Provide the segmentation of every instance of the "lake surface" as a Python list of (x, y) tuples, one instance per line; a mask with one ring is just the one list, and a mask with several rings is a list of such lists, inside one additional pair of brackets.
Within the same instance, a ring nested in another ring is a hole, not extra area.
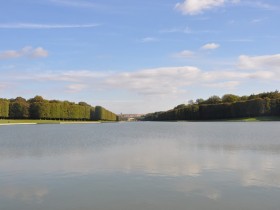
[(232, 122), (199, 122), (195, 123), (185, 122), (137, 122), (135, 123), (117, 123), (74, 125), (34, 125), (0, 126), (0, 210), (7, 210), (181, 210), (279, 210), (280, 202), (280, 122), (260, 122), (254, 123)]

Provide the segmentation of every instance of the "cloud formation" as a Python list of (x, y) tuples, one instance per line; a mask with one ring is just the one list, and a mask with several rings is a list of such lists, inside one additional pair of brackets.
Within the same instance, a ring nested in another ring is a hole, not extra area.
[[(248, 82), (248, 80), (259, 81), (267, 80), (268, 81), (275, 81), (280, 74), (278, 69), (270, 69), (270, 70), (258, 68), (250, 62), (250, 69), (224, 70), (206, 71), (193, 66), (166, 67), (146, 69), (142, 69), (137, 71), (119, 72), (112, 72), (100, 73), (100, 71), (77, 70), (77, 71), (48, 72), (36, 74), (30, 74), (18, 75), (16, 78), (13, 74), (13, 79), (22, 80), (31, 80), (39, 82), (57, 82), (64, 87), (66, 91), (76, 93), (90, 89), (106, 91), (106, 89), (121, 90), (125, 90), (132, 93), (147, 96), (153, 95), (162, 96), (180, 95), (188, 90), (193, 86), (196, 86), (212, 88), (222, 88), (230, 90), (236, 88), (244, 82)], [(261, 66), (260, 63), (256, 62), (260, 67), (270, 65), (265, 62)], [(245, 62), (240, 67), (249, 65)], [(241, 61), (244, 62), (244, 57), (241, 56)], [(245, 57), (245, 58), (250, 60), (249, 56)], [(251, 60), (256, 61), (256, 59)]]
[(134, 92), (143, 95), (171, 95), (183, 93), (192, 85), (196, 85), (213, 88), (223, 88), (231, 90), (239, 86), (243, 81), (250, 80), (271, 80), (275, 78), (275, 72), (262, 70), (245, 72), (238, 70), (226, 71), (228, 70), (214, 71), (205, 71), (196, 67), (188, 66), (181, 67), (167, 67), (151, 69), (146, 69), (133, 72), (124, 72), (106, 77), (104, 81), (107, 87), (118, 88)]
[(18, 50), (10, 50), (2, 52), (0, 52), (0, 60), (10, 59), (14, 58), (25, 57), (34, 58), (38, 58), (47, 57), (49, 53), (47, 53), (49, 52), (41, 47), (34, 48), (29, 46), (28, 46)]
[(239, 62), (238, 64), (239, 68), (243, 69), (260, 70), (260, 69), (265, 70), (275, 70), (275, 69), (280, 71), (280, 54), (274, 54), (276, 55), (271, 55), (255, 56), (251, 56), (243, 55), (239, 56)]
[(206, 50), (211, 50), (216, 49), (220, 47), (220, 45), (215, 43), (207, 43), (209, 44), (205, 44), (205, 45), (201, 47), (201, 49)]
[[(233, 62), (230, 69), (208, 70), (192, 66), (174, 66), (134, 70), (135, 71), (123, 71), (113, 72), (105, 71), (85, 70), (35, 71), (30, 71), (7, 72), (0, 79), (0, 84), (4, 83), (8, 81), (15, 85), (7, 88), (0, 85), (0, 90), (5, 88), (5, 92), (13, 91), (18, 93), (18, 89), (24, 89), (24, 91), (34, 95), (39, 93), (34, 91), (34, 84), (43, 84), (44, 89), (39, 89), (35, 91), (43, 91), (51, 97), (58, 93), (52, 91), (59, 90), (65, 94), (69, 94), (70, 99), (74, 96), (81, 97), (84, 95), (89, 95), (93, 98), (98, 97), (102, 98), (103, 95), (113, 94), (118, 98), (118, 102), (112, 99), (102, 102), (104, 107), (109, 107), (118, 112), (122, 112), (124, 106), (127, 106), (128, 112), (150, 112), (158, 110), (165, 110), (177, 104), (185, 102), (192, 97), (198, 97), (193, 95), (192, 91), (196, 90), (204, 92), (207, 91), (217, 94), (221, 94), (236, 91), (240, 91), (240, 87), (248, 86), (252, 84), (261, 85), (267, 83), (272, 83), (277, 85), (280, 79), (280, 71), (277, 65), (277, 55), (252, 57), (248, 55), (244, 55), (235, 63)], [(244, 65), (244, 58), (256, 64)], [(131, 102), (121, 102), (128, 96), (132, 97)], [(148, 101), (152, 102), (144, 108), (140, 104)], [(274, 65), (276, 68), (268, 68), (269, 65)], [(94, 101), (88, 101), (91, 103), (97, 103)], [(209, 96), (200, 96), (204, 98)], [(17, 88), (16, 92), (13, 87)], [(255, 65), (258, 64), (258, 69)], [(240, 68), (246, 66), (246, 68)]]
[[(223, 137), (223, 130), (217, 129), (215, 138), (211, 141), (207, 141), (206, 134), (198, 135), (193, 135), (194, 129), (198, 125), (189, 124), (188, 127), (176, 130), (180, 134), (166, 130), (161, 130), (164, 135), (154, 135), (153, 140), (145, 138), (142, 139), (141, 143), (133, 141), (124, 145), (120, 146), (108, 141), (108, 145), (102, 149), (96, 149), (96, 145), (92, 143), (92, 138), (81, 139), (81, 144), (77, 145), (69, 140), (69, 146), (62, 149), (57, 147), (51, 147), (45, 146), (50, 142), (44, 141), (40, 144), (35, 144), (36, 140), (28, 147), (17, 148), (15, 144), (10, 144), (6, 147), (0, 147), (0, 157), (2, 161), (1, 170), (5, 174), (13, 170), (24, 170), (31, 174), (36, 175), (44, 173), (50, 173), (59, 175), (61, 173), (87, 175), (92, 175), (102, 171), (109, 172), (121, 171), (133, 174), (141, 172), (151, 175), (162, 175), (170, 177), (183, 177), (187, 176), (207, 178), (207, 180), (214, 178), (215, 181), (212, 187), (202, 182), (198, 182), (193, 185), (180, 185), (178, 191), (201, 193), (203, 192), (197, 188), (206, 189), (206, 196), (215, 200), (217, 196), (215, 192), (217, 177), (209, 176), (209, 172), (220, 171), (224, 175), (224, 170), (234, 172), (236, 180), (241, 186), (248, 186), (271, 187), (280, 189), (280, 167), (279, 169), (280, 159), (278, 157), (280, 151), (279, 144), (276, 137), (268, 140), (264, 143), (259, 139), (266, 138), (266, 133), (259, 129), (255, 130), (257, 139), (252, 139), (246, 127), (260, 128), (255, 125), (244, 125), (245, 127), (239, 130), (240, 137), (236, 142), (236, 135), (235, 125), (228, 125), (228, 130), (229, 136), (226, 142)], [(36, 187), (24, 186), (15, 188), (10, 186), (10, 183), (3, 183), (0, 189), (0, 196), (12, 198), (30, 198), (27, 200), (40, 200), (45, 196), (49, 194), (45, 187)], [(24, 161), (22, 165), (9, 164), (13, 158), (18, 158), (50, 157), (54, 157), (59, 156), (55, 165), (52, 158), (46, 158), (47, 164), (40, 164), (35, 169), (29, 161)], [(197, 151), (203, 151), (208, 158), (202, 158)], [(277, 129), (277, 125), (272, 125), (267, 129), (270, 131)], [(251, 152), (254, 158), (248, 158), (247, 151)], [(68, 131), (73, 135), (79, 137), (75, 131)], [(192, 137), (186, 138), (186, 130)], [(69, 155), (74, 153), (84, 155)], [(157, 134), (157, 131), (152, 131), (152, 133)], [(241, 165), (239, 160), (243, 160)]]
[(170, 67), (150, 69), (146, 69), (134, 72), (126, 72), (113, 75), (109, 77), (105, 80), (105, 84), (112, 87), (126, 89), (130, 91), (133, 91), (139, 94), (150, 95), (161, 95), (176, 94), (182, 91), (181, 87), (187, 86), (193, 83), (192, 81), (199, 75), (200, 71), (197, 67), (184, 66), (186, 67)]
[(201, 13), (206, 10), (212, 9), (216, 7), (220, 7), (224, 5), (225, 4), (225, 0), (185, 0), (185, 1), (181, 3), (177, 3), (175, 6), (175, 8), (182, 12), (183, 14), (188, 15), (196, 15)]
[(227, 3), (239, 3), (239, 0), (183, 0), (185, 1), (181, 3), (177, 3), (174, 8), (180, 11), (185, 15), (197, 15), (202, 13), (207, 10), (209, 10), (220, 7), (224, 6)]

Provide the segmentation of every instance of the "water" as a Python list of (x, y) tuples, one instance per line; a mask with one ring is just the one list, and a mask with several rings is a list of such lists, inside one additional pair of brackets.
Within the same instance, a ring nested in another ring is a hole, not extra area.
[(195, 123), (142, 122), (135, 123), (90, 124), (84, 125), (36, 125), (4, 126), (0, 127), (0, 210), (131, 210), (265, 210), (279, 210), (280, 202), (280, 123), (276, 122), (254, 123), (225, 123), (221, 122)]

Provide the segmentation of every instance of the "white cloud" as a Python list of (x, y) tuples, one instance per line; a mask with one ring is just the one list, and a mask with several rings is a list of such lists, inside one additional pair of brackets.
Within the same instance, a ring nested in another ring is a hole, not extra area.
[(40, 57), (48, 57), (48, 51), (42, 48), (43, 47), (39, 47), (35, 49), (34, 49), (32, 53), (31, 52), (31, 56), (35, 58)]
[(229, 80), (237, 80), (239, 81), (245, 79), (272, 79), (275, 75), (275, 73), (271, 71), (260, 71), (246, 72), (235, 70), (237, 71), (215, 71), (205, 72), (201, 75), (201, 79), (206, 82), (210, 82), (224, 80), (222, 81)]
[(26, 23), (10, 23), (6, 24), (0, 24), (0, 29), (60, 29), (77, 28), (93, 28), (98, 26), (101, 24), (44, 24)]
[(279, 70), (280, 72), (280, 54), (274, 54), (276, 55), (271, 55), (255, 56), (251, 56), (243, 55), (239, 56), (239, 62), (238, 64), (239, 68), (243, 69), (260, 70)]
[(41, 47), (35, 48), (28, 46), (18, 50), (10, 50), (2, 52), (0, 52), (0, 60), (15, 58), (24, 57), (38, 58), (43, 57), (47, 57), (49, 52)]
[(178, 58), (190, 58), (194, 56), (194, 52), (187, 50), (183, 50), (185, 51), (182, 51), (173, 55), (173, 57)]
[(20, 53), (19, 51), (9, 50), (8, 51), (0, 52), (0, 60), (3, 59), (15, 58), (20, 57)]
[(181, 3), (177, 3), (174, 8), (180, 11), (185, 15), (195, 15), (200, 14), (207, 10), (210, 10), (216, 8), (221, 7), (227, 4), (236, 4), (240, 2), (240, 0), (185, 0)]
[[(260, 84), (264, 82), (278, 82), (280, 77), (279, 60), (280, 55), (251, 57), (243, 55), (239, 59), (239, 65), (232, 64), (233, 70), (218, 70), (208, 71), (191, 66), (177, 66), (143, 69), (136, 71), (108, 72), (84, 70), (66, 71), (33, 71), (15, 74), (13, 73), (7, 73), (0, 79), (0, 83), (8, 81), (17, 84), (17, 88), (27, 84), (39, 84), (43, 83), (50, 87), (54, 87), (69, 93), (81, 93), (92, 94), (93, 92), (104, 93), (112, 90), (115, 94), (126, 95), (137, 99), (150, 100), (158, 97), (162, 99), (162, 103), (155, 99), (150, 108), (146, 107), (144, 110), (163, 110), (175, 104), (184, 101), (188, 97), (185, 95), (195, 89), (220, 89), (224, 91), (236, 89), (238, 86), (251, 83)], [(123, 104), (118, 106), (118, 110), (122, 110)], [(0, 89), (5, 88), (5, 92), (7, 87), (0, 85)], [(182, 51), (184, 56), (190, 53)], [(140, 105), (138, 111), (143, 110)], [(27, 48), (21, 51), (29, 51)], [(137, 105), (133, 106), (136, 110)]]
[(192, 84), (194, 79), (199, 75), (200, 71), (198, 68), (194, 67), (184, 66), (186, 67), (170, 67), (150, 69), (146, 69), (134, 72), (127, 72), (113, 75), (106, 79), (105, 83), (109, 86), (119, 88), (126, 89), (130, 91), (133, 91), (139, 94), (150, 95), (163, 95), (176, 94), (182, 92), (182, 87)]
[(135, 92), (139, 94), (148, 95), (168, 95), (184, 93), (186, 88), (192, 85), (206, 86), (213, 88), (218, 88), (233, 89), (240, 85), (242, 81), (248, 80), (260, 80), (267, 79), (265, 80), (273, 79), (275, 75), (274, 72), (268, 71), (245, 72), (241, 71), (203, 71), (196, 67), (185, 66), (183, 67), (170, 67), (150, 69), (142, 70), (134, 72), (128, 72), (112, 75), (108, 77), (105, 81), (106, 86), (116, 88), (124, 89)]
[(201, 47), (201, 49), (206, 50), (211, 50), (216, 49), (220, 47), (220, 45), (215, 43), (207, 43), (209, 44), (205, 44), (205, 45)]
[(222, 6), (225, 4), (225, 0), (185, 0), (185, 1), (181, 3), (177, 3), (175, 6), (175, 8), (179, 10), (184, 14), (190, 15), (194, 15), (202, 13), (204, 10), (208, 10), (213, 8)]
[(112, 90), (125, 90), (131, 93), (147, 96), (151, 95), (166, 96), (172, 96), (181, 95), (189, 89), (190, 91), (192, 85), (213, 88), (233, 89), (240, 85), (244, 81), (251, 80), (260, 81), (265, 80), (270, 81), (278, 78), (276, 73), (272, 71), (260, 71), (262, 70), (244, 72), (239, 70), (231, 71), (222, 70), (220, 71), (205, 71), (196, 67), (188, 66), (183, 66), (181, 67), (166, 67), (140, 70), (131, 72), (101, 73), (97, 71), (90, 71), (82, 70), (72, 71), (50, 72), (35, 74), (25, 74), (16, 76), (12, 75), (11, 78), (18, 81), (23, 80), (31, 80), (39, 82), (54, 82), (66, 88), (67, 92), (78, 92), (92, 90), (96, 90), (105, 91), (109, 89)]

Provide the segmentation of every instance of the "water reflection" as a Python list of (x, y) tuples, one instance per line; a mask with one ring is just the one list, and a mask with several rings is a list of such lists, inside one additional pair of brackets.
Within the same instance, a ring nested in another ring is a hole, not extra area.
[[(89, 208), (96, 205), (101, 209), (125, 209), (132, 205), (136, 209), (150, 209), (167, 209), (174, 208), (183, 210), (187, 202), (194, 209), (236, 209), (234, 202), (246, 201), (238, 207), (249, 209), (260, 209), (265, 208), (275, 210), (278, 202), (274, 197), (280, 196), (280, 143), (278, 139), (279, 132), (277, 128), (279, 124), (261, 124), (181, 123), (167, 123), (143, 124), (132, 123), (130, 124), (115, 124), (100, 126), (93, 125), (79, 126), (67, 125), (55, 127), (51, 126), (36, 127), (36, 132), (43, 133), (48, 130), (53, 134), (46, 136), (34, 135), (34, 127), (18, 127), (20, 134), (15, 135), (3, 130), (0, 142), (0, 203), (5, 202), (8, 210), (13, 208), (7, 204), (9, 199), (26, 202), (41, 203), (46, 209), (50, 207), (45, 202), (54, 199), (51, 195), (61, 193), (71, 197), (68, 191), (71, 187), (76, 186), (75, 191), (72, 195), (81, 195), (88, 198), (76, 198), (77, 203), (84, 199)], [(121, 200), (125, 197), (132, 199), (125, 204), (115, 207), (103, 204), (106, 199), (112, 201)], [(71, 209), (59, 203), (60, 209)], [(263, 203), (264, 195), (269, 196)], [(165, 207), (167, 200), (170, 208)], [(26, 130), (31, 129), (32, 136)], [(54, 205), (51, 209), (59, 209)], [(88, 193), (94, 197), (88, 197)], [(139, 206), (135, 207), (136, 202)]]
[(24, 186), (4, 186), (6, 187), (1, 187), (0, 194), (1, 197), (6, 198), (13, 200), (20, 200), (26, 202), (38, 202), (38, 203), (42, 202), (43, 198), (49, 193), (47, 188), (46, 187), (42, 188), (35, 186), (36, 187)]

